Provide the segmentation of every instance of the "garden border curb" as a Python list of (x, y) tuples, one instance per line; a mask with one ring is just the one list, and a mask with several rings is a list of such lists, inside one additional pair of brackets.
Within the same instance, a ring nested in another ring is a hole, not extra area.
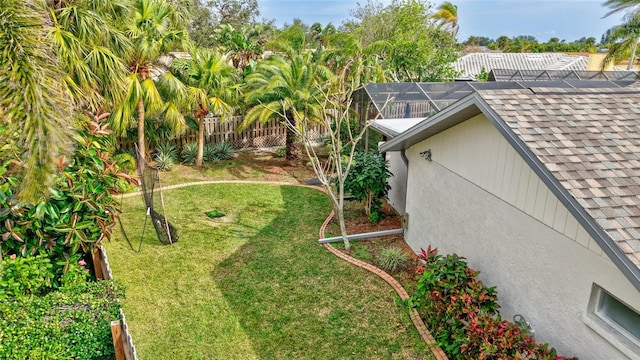
[[(386, 272), (370, 264), (354, 258), (344, 253), (333, 247), (329, 242), (322, 245), (332, 253), (338, 257), (354, 265), (364, 269), (378, 276), (392, 287), (403, 301), (408, 299), (409, 295), (402, 285)], [(425, 325), (417, 311), (413, 309), (410, 314), (410, 318), (424, 342), (428, 345), (431, 351), (437, 360), (448, 360), (448, 358), (442, 349), (437, 345), (435, 340)], [(333, 210), (324, 221), (319, 231), (319, 237), (324, 239), (326, 227), (336, 214)]]

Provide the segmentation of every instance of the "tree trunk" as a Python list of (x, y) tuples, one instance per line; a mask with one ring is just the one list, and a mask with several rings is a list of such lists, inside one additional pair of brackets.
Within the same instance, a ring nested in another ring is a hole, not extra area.
[(295, 131), (291, 127), (296, 127), (295, 117), (289, 112), (286, 113), (287, 118), (286, 120), (290, 126), (286, 126), (286, 159), (291, 162), (297, 162), (300, 158), (300, 150), (296, 140), (296, 135)]
[(348, 234), (346, 228), (344, 216), (344, 211), (343, 206), (339, 206), (337, 210), (340, 227), (341, 235), (343, 239), (345, 250), (349, 251), (350, 249), (350, 244), (349, 240), (347, 236)]
[(146, 160), (145, 134), (145, 111), (144, 104), (142, 98), (138, 102), (137, 106), (138, 116), (138, 150), (143, 160)]
[(199, 168), (202, 167), (203, 162), (204, 142), (204, 116), (202, 115), (198, 117), (199, 126), (198, 129), (198, 140), (197, 138), (198, 145), (198, 149), (197, 156), (195, 164), (195, 167)]
[[(346, 224), (344, 216), (344, 177), (340, 176), (341, 178), (338, 185), (338, 196), (336, 206), (336, 212), (337, 212), (340, 229), (346, 251), (350, 250), (350, 243), (348, 238), (348, 234), (346, 228)], [(338, 166), (342, 166), (342, 162), (338, 160)], [(330, 186), (327, 186), (327, 191), (331, 191)]]
[(635, 54), (637, 49), (638, 42), (638, 38), (636, 38), (633, 44), (628, 66), (627, 65), (627, 70), (632, 70), (635, 58)]

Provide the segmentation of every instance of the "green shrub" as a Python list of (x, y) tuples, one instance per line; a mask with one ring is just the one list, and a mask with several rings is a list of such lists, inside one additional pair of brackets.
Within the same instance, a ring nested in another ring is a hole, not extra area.
[(209, 162), (213, 162), (218, 161), (216, 150), (214, 144), (210, 144), (208, 143), (204, 145), (203, 154), (203, 160)]
[(176, 145), (170, 142), (166, 142), (160, 144), (155, 148), (154, 153), (155, 156), (161, 155), (162, 153), (164, 158), (169, 158), (174, 161), (174, 162), (179, 160), (179, 156), (180, 154), (178, 149)]
[(110, 322), (119, 319), (119, 303), (116, 298), (123, 296), (123, 290), (111, 281), (76, 281), (70, 285), (49, 293), (43, 297), (31, 296), (22, 296), (7, 298), (0, 302), (0, 359), (112, 359), (114, 351), (112, 342)]
[(167, 152), (161, 151), (155, 153), (154, 158), (156, 166), (159, 170), (166, 171), (170, 171), (174, 165), (175, 161), (174, 157), (169, 153)]
[(3, 259), (0, 263), (0, 299), (4, 299), (8, 297), (14, 297), (26, 295), (42, 295), (52, 287), (52, 282), (54, 277), (53, 266), (49, 258), (45, 255), (30, 256), (25, 258), (14, 255)]
[(280, 158), (284, 158), (286, 155), (286, 148), (282, 147), (275, 150), (274, 156)]
[(195, 164), (197, 158), (198, 150), (198, 144), (196, 143), (189, 143), (184, 146), (181, 152), (181, 158), (182, 162), (191, 165)]
[(387, 193), (390, 187), (387, 181), (392, 175), (387, 168), (388, 164), (386, 160), (378, 154), (374, 153), (363, 153), (359, 152), (354, 154), (353, 164), (347, 177), (344, 184), (345, 192), (349, 193), (358, 201), (362, 202), (366, 213), (372, 223), (380, 221), (382, 217), (382, 199)]
[(85, 254), (90, 252), (96, 244), (110, 238), (112, 230), (121, 211), (119, 202), (114, 195), (127, 188), (128, 184), (134, 181), (132, 177), (122, 172), (119, 167), (111, 158), (108, 138), (109, 132), (96, 123), (87, 123), (86, 127), (78, 130), (77, 141), (73, 157), (57, 165), (61, 170), (56, 179), (55, 185), (49, 189), (49, 197), (35, 204), (19, 202), (13, 194), (19, 185), (19, 180), (3, 175), (7, 168), (0, 168), (0, 242), (3, 258), (15, 254), (24, 257), (45, 252), (51, 260), (57, 280), (68, 268), (69, 264), (77, 262)]
[(232, 147), (228, 142), (224, 141), (219, 143), (214, 144), (214, 151), (216, 159), (215, 161), (225, 160), (229, 160), (233, 158), (234, 154), (234, 151)]
[(215, 162), (232, 159), (234, 155), (234, 150), (228, 142), (219, 142), (221, 143), (209, 144), (205, 144), (203, 157), (205, 161)]
[(407, 302), (409, 306), (416, 309), (435, 338), (439, 346), (443, 349), (450, 359), (510, 359), (515, 358), (530, 359), (547, 359), (558, 360), (566, 358), (557, 355), (556, 351), (547, 344), (539, 344), (515, 324), (501, 319), (498, 313), (497, 295), (495, 287), (486, 287), (477, 277), (479, 273), (469, 268), (464, 258), (454, 255), (442, 256), (429, 247), (418, 255), (425, 264), (419, 269), (415, 292)]
[(408, 264), (410, 259), (408, 254), (404, 251), (397, 247), (392, 246), (384, 248), (379, 254), (378, 257), (378, 263), (380, 267), (384, 270), (389, 273), (395, 273), (405, 269)]

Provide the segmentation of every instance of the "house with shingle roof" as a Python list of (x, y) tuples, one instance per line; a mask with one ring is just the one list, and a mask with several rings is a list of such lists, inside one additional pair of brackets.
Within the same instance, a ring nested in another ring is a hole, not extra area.
[(570, 55), (563, 53), (512, 53), (490, 52), (479, 52), (475, 53), (470, 53), (459, 57), (457, 61), (452, 64), (453, 68), (460, 73), (458, 80), (475, 80), (480, 73), (484, 70), (487, 72), (498, 69), (507, 70), (521, 70), (525, 71), (536, 70), (567, 70), (582, 71), (587, 70), (587, 66), (589, 61), (589, 57), (580, 55)]
[(456, 253), (467, 258), (471, 267), (481, 272), (481, 278), (488, 284), (497, 286), (503, 319), (522, 315), (535, 332), (536, 341), (551, 343), (561, 353), (585, 359), (640, 359), (640, 87), (622, 88), (554, 88), (484, 89), (476, 91), (382, 144), (379, 151), (399, 152), (407, 165), (405, 210), (406, 222), (405, 239), (414, 250), (436, 245), (442, 253)]

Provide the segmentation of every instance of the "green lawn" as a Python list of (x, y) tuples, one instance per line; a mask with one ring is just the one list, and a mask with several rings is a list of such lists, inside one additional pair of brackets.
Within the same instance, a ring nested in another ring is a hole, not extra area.
[[(127, 286), (127, 298), (122, 301), (140, 359), (428, 359), (430, 354), (402, 307), (396, 304), (396, 293), (380, 279), (335, 257), (317, 243), (318, 229), (330, 210), (329, 200), (320, 191), (292, 186), (230, 184), (213, 184), (165, 190), (164, 197), (170, 221), (178, 228), (180, 239), (175, 245), (162, 246), (148, 223), (140, 254), (132, 251), (120, 233), (106, 246), (114, 276)], [(124, 198), (122, 219), (128, 235), (137, 248), (145, 213), (141, 197)], [(226, 217), (210, 220), (203, 212), (215, 209), (223, 211)]]

